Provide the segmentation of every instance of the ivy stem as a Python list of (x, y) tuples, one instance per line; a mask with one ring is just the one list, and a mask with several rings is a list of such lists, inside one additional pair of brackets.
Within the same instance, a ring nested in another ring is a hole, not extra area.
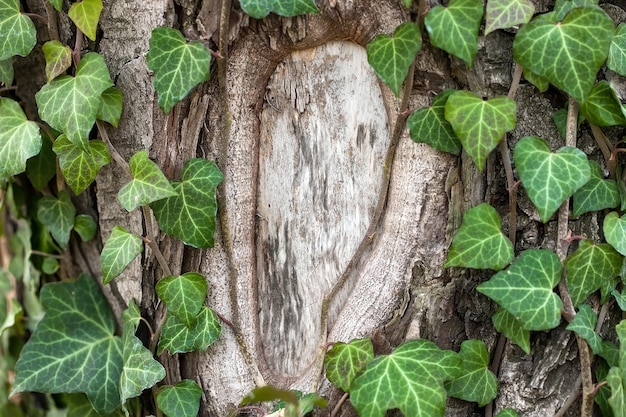
[(153, 226), (152, 223), (152, 215), (151, 211), (147, 205), (140, 206), (141, 207), (144, 218), (145, 223), (146, 235), (143, 239), (146, 244), (150, 247), (165, 275), (166, 276), (172, 276), (172, 273), (167, 262), (155, 241), (152, 235)]
[(60, 38), (58, 28), (58, 23), (56, 17), (56, 11), (53, 6), (50, 2), (46, 0), (41, 0), (45, 8), (47, 16), (48, 33), (50, 40), (59, 40)]
[(32, 19), (38, 20), (42, 22), (47, 26), (48, 26), (48, 19), (45, 17), (41, 15), (34, 13), (23, 13), (23, 15), (27, 16)]
[(330, 415), (330, 417), (336, 417), (338, 414), (343, 403), (348, 399), (349, 395), (348, 393), (344, 393), (342, 397), (339, 400), (333, 409)]
[(77, 67), (80, 61), (81, 57), (81, 53), (84, 39), (83, 38), (83, 34), (81, 30), (77, 27), (76, 30), (76, 37), (74, 49), (72, 55), (75, 67)]
[(103, 141), (106, 143), (110, 150), (111, 156), (120, 167), (126, 173), (129, 178), (133, 178), (129, 165), (123, 157), (119, 153), (116, 149), (111, 142), (105, 127), (104, 122), (96, 119), (96, 124), (100, 135)]
[(589, 123), (593, 135), (595, 140), (602, 152), (604, 158), (607, 164), (609, 170), (610, 178), (617, 181), (616, 157), (615, 159), (613, 156), (614, 147), (606, 137), (602, 131), (598, 126)]
[(40, 256), (53, 258), (58, 259), (64, 259), (64, 256), (62, 255), (48, 253), (43, 251), (35, 250), (31, 250), (30, 252), (31, 254)]

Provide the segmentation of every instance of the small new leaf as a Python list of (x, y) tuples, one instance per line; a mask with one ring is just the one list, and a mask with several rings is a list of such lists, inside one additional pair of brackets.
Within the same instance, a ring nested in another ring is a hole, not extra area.
[(486, 8), (486, 13), (485, 36), (498, 29), (507, 29), (515, 26), (524, 24), (529, 22), (533, 15), (535, 10), (534, 3), (530, 0), (488, 0)]
[(0, 0), (0, 33), (3, 35), (0, 38), (0, 61), (8, 59), (16, 55), (27, 56), (36, 44), (36, 29), (30, 18), (20, 13), (20, 0)]
[(159, 356), (166, 348), (170, 355), (194, 351), (206, 351), (208, 347), (218, 339), (221, 334), (221, 328), (218, 316), (209, 307), (202, 307), (201, 311), (194, 319), (195, 323), (193, 327), (189, 328), (173, 314), (169, 314), (163, 328), (161, 337), (159, 341), (158, 352)]
[(516, 319), (513, 315), (503, 308), (499, 307), (495, 314), (492, 317), (493, 324), (497, 331), (504, 334), (509, 339), (518, 345), (526, 354), (530, 354), (530, 331), (525, 329), (519, 320)]
[(430, 10), (426, 16), (425, 21), (425, 26), (429, 34), (430, 40), (433, 45), (465, 61), (468, 66), (472, 68), (478, 49), (478, 33), (483, 14), (483, 6), (482, 2), (474, 0), (450, 0), (448, 7), (436, 6)]
[(449, 89), (437, 95), (434, 99), (431, 107), (424, 107), (412, 113), (407, 120), (407, 125), (412, 139), (417, 143), (425, 143), (438, 150), (451, 153), (457, 156), (461, 154), (462, 147), (460, 142), (453, 130), (452, 126), (445, 118), (445, 105), (449, 97), (455, 90)]
[(604, 180), (600, 166), (594, 161), (588, 161), (590, 168), (590, 180), (577, 190), (573, 196), (573, 216), (577, 217), (588, 212), (602, 210), (608, 208), (615, 208), (619, 206), (620, 202), (620, 197), (617, 182), (610, 179)]
[(582, 304), (579, 310), (570, 324), (565, 328), (574, 332), (587, 341), (592, 350), (594, 355), (600, 354), (602, 350), (602, 339), (594, 330), (597, 322), (597, 318), (590, 306), (586, 304)]
[(204, 276), (197, 273), (190, 272), (179, 276), (169, 276), (159, 281), (156, 287), (157, 294), (167, 307), (169, 313), (173, 314), (189, 328), (194, 325), (195, 319), (203, 305), (208, 291), (208, 285)]
[(489, 355), (485, 343), (479, 340), (472, 339), (464, 341), (461, 345), (459, 356), (462, 361), (462, 370), (460, 376), (446, 384), (447, 391), (449, 396), (461, 399), (466, 401), (477, 402), (480, 407), (484, 406), (495, 398), (497, 394), (498, 382), (494, 374), (488, 369), (489, 363)]
[(450, 96), (445, 105), (445, 118), (450, 122), (456, 135), (460, 140), (465, 150), (470, 156), (478, 169), (482, 171), (489, 153), (498, 145), (505, 133), (514, 129), (516, 125), (516, 103), (508, 97), (501, 97), (485, 100), (468, 91), (457, 91)]
[(464, 216), (461, 226), (455, 235), (444, 267), (459, 266), (468, 268), (501, 270), (513, 260), (514, 256), (513, 247), (510, 241), (501, 231), (501, 220), (496, 210), (487, 203), (484, 203), (467, 211)]
[(123, 95), (121, 91), (115, 87), (111, 87), (103, 92), (101, 98), (101, 103), (96, 118), (109, 123), (113, 126), (118, 127), (119, 119), (120, 119), (123, 107)]
[(241, 0), (240, 3), (243, 10), (250, 16), (257, 19), (263, 19), (272, 12), (282, 16), (293, 16), (311, 13), (319, 13), (319, 10), (316, 5), (314, 0), (291, 0), (287, 1), (277, 0)]
[(75, 194), (79, 194), (86, 189), (95, 179), (100, 169), (110, 163), (110, 156), (108, 148), (106, 144), (99, 140), (92, 140), (88, 142), (86, 148), (75, 144), (68, 139), (66, 135), (60, 135), (55, 142), (53, 146), (53, 151), (58, 155), (60, 168), (67, 183)]
[(76, 210), (67, 191), (60, 191), (57, 198), (50, 196), (45, 196), (40, 199), (38, 203), (37, 217), (49, 230), (54, 239), (62, 248), (66, 247), (70, 237), (70, 234), (74, 226), (75, 216)]
[(18, 103), (8, 98), (0, 97), (0, 156), (0, 185), (13, 176), (24, 172), (26, 169), (27, 160), (31, 157), (38, 154), (42, 145), (42, 141), (38, 125), (34, 122), (29, 121)]
[(374, 359), (373, 347), (370, 338), (364, 338), (362, 339), (356, 339), (347, 344), (340, 342), (335, 343), (332, 347), (326, 354), (324, 358), (324, 364), (326, 371), (326, 375), (329, 381), (346, 392), (350, 392), (350, 389), (355, 378), (361, 374), (367, 364)]
[(590, 178), (590, 167), (585, 153), (574, 147), (563, 147), (555, 153), (551, 153), (547, 143), (543, 139), (536, 137), (524, 137), (516, 144), (514, 152), (514, 161), (522, 183), (527, 192), (530, 199), (537, 208), (543, 223), (547, 222), (565, 200), (586, 183)]
[(193, 380), (184, 380), (173, 386), (166, 386), (160, 389), (157, 395), (157, 406), (167, 417), (196, 417), (198, 413), (200, 405), (200, 400), (202, 396), (202, 390)]
[(509, 268), (494, 275), (490, 280), (479, 285), (477, 290), (491, 298), (508, 311), (521, 322), (525, 330), (549, 330), (559, 325), (562, 303), (559, 297), (553, 292), (553, 288), (558, 284), (561, 276), (562, 267), (557, 255), (552, 251), (541, 249), (531, 249), (523, 252), (520, 256)]
[(208, 80), (211, 57), (210, 53), (201, 42), (195, 41), (187, 43), (180, 32), (171, 28), (161, 27), (153, 30), (150, 39), (150, 50), (147, 55), (148, 68), (154, 72), (154, 86), (158, 94), (158, 104), (162, 111), (166, 114), (197, 85), (202, 82)]
[(106, 284), (116, 277), (119, 276), (130, 263), (136, 257), (143, 251), (143, 241), (140, 237), (131, 233), (126, 229), (119, 226), (115, 226), (111, 234), (105, 243), (101, 253), (101, 260), (103, 275), (103, 283)]
[(68, 15), (74, 23), (90, 40), (95, 41), (96, 39), (96, 31), (101, 11), (103, 7), (102, 0), (83, 0), (79, 2), (73, 3), (68, 12)]
[(62, 74), (71, 66), (72, 60), (71, 54), (72, 52), (69, 47), (56, 40), (52, 40), (45, 43), (42, 48), (46, 62), (46, 66), (45, 70), (47, 82), (51, 82), (56, 77)]
[(91, 240), (95, 236), (97, 229), (97, 225), (95, 221), (92, 216), (85, 214), (79, 214), (75, 219), (74, 229), (79, 235), (83, 241), (87, 241)]
[(149, 159), (147, 151), (143, 150), (136, 153), (130, 158), (130, 169), (133, 176), (133, 180), (123, 186), (118, 193), (118, 198), (122, 206), (129, 212), (140, 206), (147, 205), (155, 201), (178, 195), (172, 186), (156, 164)]
[(390, 88), (396, 96), (399, 96), (401, 86), (407, 76), (409, 68), (414, 61), (417, 53), (421, 47), (422, 43), (420, 30), (417, 24), (410, 22), (401, 24), (396, 29), (392, 38), (385, 34), (380, 34), (366, 46), (368, 61), (378, 75)]
[(616, 212), (611, 212), (604, 218), (603, 229), (606, 241), (622, 255), (626, 256), (626, 215), (620, 218)]

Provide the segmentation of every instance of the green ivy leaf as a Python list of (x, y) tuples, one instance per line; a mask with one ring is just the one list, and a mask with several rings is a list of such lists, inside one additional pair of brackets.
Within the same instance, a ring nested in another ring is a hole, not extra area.
[(70, 234), (74, 226), (75, 216), (76, 211), (69, 194), (63, 190), (59, 192), (58, 198), (50, 196), (45, 196), (40, 199), (38, 203), (37, 217), (50, 231), (55, 240), (62, 248), (66, 247), (70, 237)]
[(250, 16), (257, 19), (262, 19), (272, 12), (282, 16), (293, 16), (311, 13), (319, 13), (319, 10), (316, 5), (314, 0), (291, 0), (287, 1), (279, 0), (241, 0), (240, 3), (243, 10)]
[(26, 173), (29, 180), (36, 190), (41, 191), (46, 188), (50, 180), (56, 175), (57, 163), (57, 159), (56, 155), (52, 150), (52, 140), (45, 132), (41, 137), (41, 148), (38, 154), (26, 161)]
[(101, 253), (101, 260), (103, 275), (103, 283), (106, 284), (116, 277), (120, 275), (124, 270), (143, 250), (142, 238), (129, 232), (126, 228), (115, 226), (111, 234), (105, 243)]
[[(103, 415), (94, 410), (87, 396), (81, 393), (74, 394), (67, 394), (63, 395), (63, 399), (67, 406), (67, 413), (66, 417), (103, 417)], [(121, 409), (118, 408), (111, 414), (106, 415), (106, 417), (125, 417)]]
[(87, 143), (85, 148), (72, 142), (63, 134), (57, 138), (53, 146), (53, 151), (59, 156), (59, 164), (65, 180), (75, 194), (79, 194), (90, 186), (95, 179), (101, 168), (110, 163), (110, 156), (108, 147), (103, 141), (97, 140), (92, 140)]
[(484, 203), (467, 211), (464, 215), (462, 223), (452, 242), (444, 267), (460, 266), (468, 268), (500, 270), (510, 263), (514, 257), (513, 247), (510, 241), (501, 231), (501, 220), (496, 210), (487, 203)]
[(488, 369), (489, 363), (489, 355), (486, 345), (482, 341), (473, 339), (464, 341), (461, 345), (459, 356), (462, 361), (462, 368), (461, 375), (455, 379), (446, 383), (446, 388), (449, 396), (467, 401), (476, 402), (481, 408), (493, 400), (497, 394), (498, 382), (496, 376)]
[(166, 348), (170, 355), (194, 351), (206, 351), (210, 345), (218, 339), (221, 334), (221, 328), (218, 316), (209, 307), (203, 307), (195, 318), (195, 325), (189, 328), (174, 315), (169, 314), (163, 328), (161, 337), (159, 341), (158, 352), (159, 356)]
[(498, 145), (505, 133), (514, 129), (516, 125), (516, 103), (508, 97), (497, 97), (486, 101), (472, 93), (468, 91), (457, 91), (450, 96), (445, 105), (445, 117), (451, 124), (455, 133), (460, 140), (464, 148), (476, 165), (478, 169), (482, 171), (489, 153)]
[(559, 325), (562, 303), (560, 299), (553, 291), (560, 279), (562, 268), (557, 255), (552, 251), (541, 249), (531, 249), (523, 252), (519, 257), (507, 270), (499, 272), (488, 281), (478, 285), (477, 290), (491, 298), (517, 318), (526, 330), (549, 330)]
[(119, 120), (121, 116), (123, 107), (123, 95), (121, 91), (115, 87), (111, 87), (103, 92), (101, 98), (101, 102), (96, 118), (109, 123), (114, 127), (118, 127)]
[(35, 122), (29, 121), (18, 103), (8, 98), (0, 97), (0, 156), (0, 184), (11, 177), (26, 171), (27, 160), (31, 157), (38, 154), (42, 145), (41, 136), (39, 132), (39, 128)]
[(160, 389), (157, 395), (157, 406), (163, 413), (169, 417), (196, 417), (198, 413), (200, 405), (200, 401), (202, 394), (202, 390), (193, 380), (184, 380), (173, 386), (167, 386)]
[(520, 321), (516, 319), (513, 315), (503, 308), (499, 307), (495, 314), (492, 317), (493, 324), (497, 331), (504, 334), (508, 338), (519, 346), (526, 354), (530, 354), (530, 332), (524, 328)]
[(598, 4), (598, 0), (557, 0), (554, 6), (554, 10), (555, 16), (557, 21), (561, 21), (571, 10), (575, 8), (586, 7), (596, 7)]
[(574, 332), (587, 341), (592, 350), (594, 355), (598, 355), (602, 349), (602, 338), (594, 331), (597, 321), (597, 317), (589, 305), (585, 304), (581, 304), (579, 310), (570, 324), (569, 323), (566, 329)]
[(609, 51), (607, 62), (607, 67), (622, 76), (626, 76), (626, 24), (620, 23), (613, 38)]
[(594, 85), (586, 100), (580, 106), (580, 111), (589, 121), (589, 122), (598, 126), (603, 126), (626, 125), (626, 119), (622, 105), (609, 83), (603, 80)]
[(155, 72), (154, 87), (158, 94), (158, 105), (166, 114), (198, 84), (208, 80), (211, 57), (210, 53), (201, 42), (196, 41), (187, 43), (180, 32), (171, 28), (162, 27), (153, 29), (150, 40), (150, 50), (147, 55), (148, 68)]
[(553, 22), (547, 19), (534, 19), (520, 29), (515, 38), (513, 50), (515, 60), (530, 71), (549, 80), (552, 84), (563, 90), (581, 102), (585, 100), (595, 81), (596, 74), (606, 59), (614, 31), (614, 24), (610, 17), (603, 11), (596, 7), (591, 8), (575, 8), (568, 13), (562, 22)]
[(164, 278), (157, 283), (156, 290), (157, 294), (167, 307), (169, 313), (174, 315), (190, 329), (195, 323), (195, 319), (203, 305), (208, 291), (208, 285), (204, 276), (197, 273), (190, 272), (177, 276), (171, 276)]
[(448, 7), (438, 6), (431, 9), (425, 17), (425, 26), (429, 34), (430, 40), (433, 45), (465, 61), (468, 66), (472, 68), (478, 49), (478, 33), (483, 14), (483, 6), (482, 1), (472, 0), (450, 0)]
[(16, 55), (27, 56), (36, 44), (36, 29), (30, 18), (20, 13), (20, 0), (0, 0), (0, 33), (4, 34), (0, 40), (0, 60), (5, 60)]
[(118, 199), (123, 207), (129, 212), (140, 206), (147, 205), (155, 201), (170, 197), (177, 196), (177, 194), (172, 186), (156, 164), (149, 159), (147, 151), (143, 150), (136, 153), (130, 158), (130, 169), (133, 176), (133, 180), (123, 186), (118, 193)]
[(240, 401), (239, 406), (244, 406), (249, 404), (273, 401), (275, 400), (279, 400), (286, 405), (287, 404), (298, 405), (298, 403), (302, 393), (284, 389), (277, 388), (266, 384), (265, 386), (257, 387), (253, 389)]
[(68, 15), (74, 23), (87, 37), (93, 41), (96, 41), (96, 32), (99, 19), (103, 6), (101, 0), (83, 0), (79, 2), (73, 3), (68, 12)]
[(514, 410), (510, 408), (505, 408), (496, 414), (495, 417), (519, 417), (519, 414)]
[(590, 166), (590, 177), (589, 181), (575, 192), (573, 196), (573, 216), (577, 217), (588, 212), (602, 210), (608, 208), (614, 208), (620, 205), (620, 197), (617, 182), (610, 179), (603, 179), (601, 168), (595, 161), (588, 161)]
[(48, 83), (58, 76), (64, 73), (72, 64), (72, 52), (70, 48), (57, 40), (53, 40), (45, 43), (42, 48), (46, 63), (45, 71), (47, 80)]
[(537, 208), (543, 223), (547, 222), (553, 214), (557, 211), (561, 204), (590, 179), (590, 167), (586, 155), (579, 149), (572, 147), (563, 147), (555, 153), (551, 153), (547, 143), (543, 139), (536, 137), (524, 137), (516, 144), (514, 152), (514, 161), (522, 183), (526, 190), (530, 199)]
[(564, 264), (566, 272), (567, 282), (573, 305), (576, 306), (585, 301), (590, 294), (602, 287), (603, 283), (611, 281), (620, 274), (623, 258), (609, 244), (603, 244), (595, 245), (590, 239), (581, 241), (578, 249), (566, 259)]
[(542, 93), (546, 92), (549, 87), (549, 81), (545, 78), (538, 75), (530, 71), (524, 67), (523, 72), (524, 78), (532, 84)]
[(16, 365), (15, 382), (10, 395), (26, 391), (32, 391), (52, 393), (83, 392), (88, 396), (94, 408), (101, 413), (110, 413), (121, 404), (118, 390), (122, 368), (122, 341), (113, 334), (115, 330), (115, 319), (106, 299), (93, 279), (82, 274), (77, 280), (72, 282), (66, 281), (44, 285), (41, 291), (41, 300), (46, 312), (33, 334), (24, 347)]
[(62, 11), (63, 0), (48, 0), (50, 4), (52, 4), (57, 11), (60, 12)]
[(13, 58), (8, 58), (0, 60), (0, 84), (4, 84), (6, 86), (11, 86), (13, 82), (14, 77)]
[(121, 403), (125, 403), (127, 399), (139, 396), (143, 390), (153, 386), (165, 377), (165, 370), (161, 364), (155, 360), (150, 350), (146, 349), (140, 340), (135, 335), (140, 319), (140, 312), (133, 299), (122, 315), (123, 327), (122, 347), (123, 367), (119, 386)]
[(44, 274), (48, 274), (51, 275), (55, 273), (56, 273), (59, 268), (59, 263), (57, 259), (49, 257), (46, 257), (43, 261), (42, 263), (41, 270)]
[(620, 294), (617, 290), (613, 289), (611, 293), (614, 297), (619, 307), (622, 311), (626, 311), (626, 291), (623, 290)]
[(324, 358), (324, 364), (326, 371), (326, 376), (330, 382), (340, 388), (345, 392), (349, 392), (353, 382), (356, 377), (361, 374), (365, 367), (374, 357), (373, 347), (370, 338), (354, 339), (347, 344), (340, 342), (335, 343), (327, 353)]
[(410, 22), (406, 22), (397, 27), (392, 38), (385, 34), (378, 35), (375, 39), (368, 43), (366, 47), (369, 64), (373, 67), (378, 76), (389, 86), (396, 96), (399, 96), (401, 87), (408, 73), (409, 69), (422, 45), (421, 33), (417, 24)]
[(101, 55), (92, 52), (85, 55), (81, 60), (77, 68), (75, 77), (64, 75), (58, 77), (43, 87), (35, 96), (39, 111), (40, 117), (54, 128), (65, 133), (70, 141), (78, 146), (86, 147), (89, 135), (95, 121), (100, 106), (102, 93), (113, 86), (108, 70)]
[(149, 205), (153, 210), (160, 228), (166, 233), (181, 239), (184, 243), (197, 248), (214, 247), (214, 234), (216, 222), (217, 206), (215, 193), (218, 185), (223, 180), (223, 176), (214, 162), (199, 158), (192, 158), (185, 163), (182, 174), (182, 181), (173, 184), (177, 196), (153, 202)]
[(626, 217), (620, 218), (616, 212), (611, 212), (605, 217), (603, 225), (603, 231), (607, 242), (612, 246), (621, 254), (626, 256)]
[(398, 408), (405, 416), (424, 417), (443, 417), (447, 398), (443, 383), (454, 378), (460, 373), (461, 361), (455, 352), (441, 350), (432, 342), (425, 340), (414, 340), (403, 344), (389, 355), (379, 356), (368, 364), (366, 369), (351, 385), (350, 400), (361, 417), (384, 417), (387, 410)]
[(95, 221), (92, 216), (85, 214), (81, 214), (75, 217), (74, 229), (79, 235), (83, 241), (88, 241), (94, 238), (97, 230), (97, 225)]
[(455, 90), (451, 89), (447, 89), (435, 97), (431, 107), (424, 107), (412, 113), (407, 120), (407, 125), (409, 129), (411, 138), (417, 143), (425, 143), (438, 150), (451, 153), (457, 156), (461, 154), (462, 146), (451, 125), (445, 118), (445, 105), (449, 97)]
[(485, 36), (498, 29), (505, 29), (524, 24), (529, 22), (533, 15), (535, 10), (534, 3), (530, 0), (489, 0), (486, 7), (485, 26)]
[(624, 393), (625, 389), (624, 385), (623, 374), (620, 368), (611, 368), (606, 379), (611, 391), (611, 396), (607, 399), (615, 417), (626, 417), (626, 399)]

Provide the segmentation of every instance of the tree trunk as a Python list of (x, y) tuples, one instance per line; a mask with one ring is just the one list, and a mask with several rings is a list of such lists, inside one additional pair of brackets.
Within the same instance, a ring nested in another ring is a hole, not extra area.
[[(162, 357), (169, 384), (185, 378), (196, 380), (204, 390), (201, 416), (222, 416), (257, 384), (264, 383), (311, 392), (317, 390), (330, 399), (329, 412), (342, 394), (322, 377), (317, 360), (327, 341), (349, 341), (357, 337), (372, 336), (378, 353), (385, 353), (409, 338), (428, 338), (443, 348), (456, 350), (468, 337), (484, 340), (493, 352), (498, 337), (490, 320), (496, 306), (474, 290), (487, 275), (442, 267), (453, 234), (464, 210), (486, 201), (508, 214), (500, 156), (491, 156), (484, 174), (477, 171), (472, 163), (412, 142), (405, 127), (397, 136), (400, 102), (378, 79), (368, 63), (364, 47), (377, 33), (391, 34), (400, 23), (416, 19), (416, 7), (409, 13), (398, 0), (316, 1), (322, 13), (285, 19), (272, 15), (262, 21), (246, 17), (235, 1), (230, 17), (226, 97), (219, 84), (217, 65), (212, 65), (213, 76), (165, 116), (159, 109), (145, 57), (152, 28), (165, 25), (179, 27), (190, 37), (203, 32), (218, 49), (220, 0), (135, 1), (109, 0), (102, 11), (100, 51), (104, 56), (116, 84), (124, 94), (124, 112), (118, 129), (108, 131), (115, 148), (126, 158), (144, 148), (169, 178), (179, 178), (184, 161), (194, 156), (215, 159), (226, 177), (218, 192), (221, 200), (215, 249), (196, 250), (160, 233), (157, 240), (174, 274), (197, 270), (209, 280), (209, 305), (236, 324), (236, 328), (225, 327), (221, 338), (205, 352)], [(499, 375), (500, 387), (496, 408), (513, 407), (523, 416), (550, 416), (566, 401), (577, 377), (577, 352), (571, 332), (533, 333), (533, 353), (527, 356), (508, 342)], [(500, 31), (483, 38), (474, 70), (425, 43), (419, 53), (409, 99), (410, 110), (430, 104), (433, 95), (447, 88), (466, 88), (486, 97), (506, 94), (513, 69), (511, 50), (513, 35)], [(94, 263), (102, 243), (117, 224), (140, 234), (151, 234), (138, 211), (128, 214), (119, 204), (115, 195), (126, 180), (113, 163), (99, 174), (95, 194), (79, 198), (83, 210), (98, 214), (101, 237), (99, 244), (72, 247), (77, 271), (89, 271), (101, 281), (101, 273)], [(143, 256), (103, 290), (118, 315), (134, 297), (149, 321), (161, 321), (164, 313), (153, 288), (163, 273), (147, 248)], [(557, 107), (524, 84), (518, 95), (518, 126), (509, 138), (511, 147), (519, 137), (530, 134), (558, 139), (551, 117)], [(554, 224), (542, 225), (528, 202), (521, 198), (517, 249), (554, 242)], [(447, 416), (481, 415), (475, 404), (449, 400)], [(322, 322), (323, 299), (328, 299), (328, 321)], [(350, 405), (343, 405), (341, 415), (354, 415)]]

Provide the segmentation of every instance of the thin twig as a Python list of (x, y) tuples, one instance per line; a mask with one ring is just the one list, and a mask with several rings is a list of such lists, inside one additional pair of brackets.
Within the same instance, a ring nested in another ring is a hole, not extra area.
[(616, 158), (612, 157), (614, 148), (613, 146), (598, 126), (591, 124), (589, 124), (591, 128), (593, 136), (600, 149), (607, 164), (609, 170), (610, 178), (617, 181)]
[(172, 276), (172, 273), (167, 262), (155, 241), (152, 235), (152, 229), (151, 212), (148, 206), (144, 205), (145, 206), (141, 206), (144, 219), (145, 223), (146, 235), (143, 239), (146, 244), (150, 247), (157, 260), (163, 271), (165, 276)]
[(348, 393), (344, 393), (342, 397), (339, 400), (333, 409), (330, 415), (330, 417), (336, 417), (339, 412), (341, 407), (346, 400), (348, 399), (349, 395)]
[(121, 156), (117, 150), (113, 145), (106, 131), (106, 128), (103, 121), (96, 120), (96, 125), (101, 138), (107, 145), (109, 147), (111, 156), (120, 167), (126, 173), (129, 178), (133, 178), (128, 162)]

